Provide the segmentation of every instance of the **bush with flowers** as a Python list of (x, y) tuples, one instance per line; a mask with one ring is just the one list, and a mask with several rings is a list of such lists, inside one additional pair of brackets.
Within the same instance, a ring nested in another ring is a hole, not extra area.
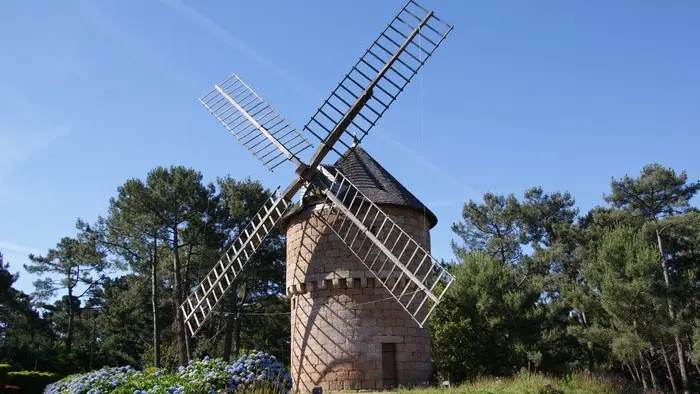
[(227, 363), (220, 359), (211, 359), (207, 357), (201, 360), (192, 361), (186, 366), (182, 366), (175, 372), (170, 373), (160, 370), (138, 371), (129, 366), (105, 368), (85, 374), (72, 375), (46, 387), (44, 394), (202, 394), (238, 393), (251, 391), (286, 394), (292, 387), (291, 378), (282, 365), (275, 357), (267, 353), (254, 351), (242, 356), (233, 363)]

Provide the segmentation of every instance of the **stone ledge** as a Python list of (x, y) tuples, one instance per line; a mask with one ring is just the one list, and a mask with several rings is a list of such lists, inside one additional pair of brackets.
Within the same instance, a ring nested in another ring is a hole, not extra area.
[[(383, 286), (372, 273), (365, 271), (353, 271), (343, 270), (330, 273), (313, 275), (308, 275), (304, 282), (293, 280), (292, 285), (286, 286), (286, 295), (288, 296), (315, 291), (331, 289), (375, 288), (382, 288)], [(401, 271), (395, 270), (390, 276), (388, 271), (383, 271), (379, 274), (382, 279), (387, 281), (387, 286), (394, 286), (396, 282), (401, 276)], [(396, 288), (403, 288), (411, 281), (404, 276)]]
[(376, 336), (374, 337), (374, 341), (380, 343), (400, 343), (404, 342), (404, 337), (402, 336), (386, 335), (382, 336)]

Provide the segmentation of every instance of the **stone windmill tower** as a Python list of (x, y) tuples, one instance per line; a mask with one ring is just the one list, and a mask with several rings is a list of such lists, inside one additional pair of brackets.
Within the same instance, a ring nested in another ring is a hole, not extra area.
[[(304, 131), (320, 141), (309, 160), (302, 161), (302, 154), (314, 146), (235, 74), (216, 86), (199, 100), (260, 162), (272, 171), (283, 163), (292, 163), (296, 168), (292, 182), (280, 192), (278, 188), (236, 238), (221, 258), (180, 306), (177, 318), (183, 320), (192, 335), (196, 335), (273, 228), (282, 224), (288, 236), (287, 288), (292, 304), (292, 372), (296, 391), (307, 392), (316, 387), (332, 389), (373, 389), (426, 382), (430, 374), (429, 340), (426, 321), (454, 279), (429, 252), (429, 229), (438, 221), (427, 208), (358, 145), (453, 28), (413, 0), (409, 0), (341, 81), (304, 127)], [(341, 157), (333, 165), (324, 165), (323, 160), (332, 153)], [(298, 194), (302, 195), (296, 204), (291, 201)]]
[[(420, 385), (429, 380), (431, 372), (430, 337), (426, 324), (422, 329), (401, 307), (378, 280), (384, 280), (390, 286), (405, 287), (407, 283), (400, 283), (402, 272), (388, 268), (379, 272), (378, 278), (354, 255), (326, 223), (320, 210), (324, 209), (322, 201), (311, 196), (302, 199), (289, 210), (280, 224), (287, 236), (287, 272), (286, 287), (292, 310), (291, 371), (297, 390), (310, 393), (315, 386), (324, 390), (379, 389), (409, 385)], [(405, 231), (426, 250), (430, 249), (429, 229), (437, 223), (436, 216), (364, 150), (358, 146), (349, 149), (333, 166), (385, 212)]]

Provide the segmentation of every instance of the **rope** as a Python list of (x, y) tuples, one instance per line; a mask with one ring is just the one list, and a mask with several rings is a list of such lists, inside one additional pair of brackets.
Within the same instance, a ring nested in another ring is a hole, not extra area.
[[(424, 108), (423, 103), (423, 95), (424, 97), (423, 88), (423, 83), (422, 74), (419, 69), (418, 73), (420, 101), (420, 121), (419, 126), (421, 134), (421, 155), (422, 159), (425, 159), (424, 146), (424, 116), (423, 112)], [(419, 42), (419, 46), (421, 50), (419, 50), (419, 59), (421, 63), (423, 62), (422, 37), (418, 34)]]
[[(423, 83), (422, 74), (419, 69), (418, 76), (419, 85), (420, 109), (420, 120), (419, 125), (421, 137), (421, 157), (425, 162), (424, 143), (424, 108), (423, 99), (424, 95), (423, 90)], [(427, 248), (428, 242), (428, 227), (427, 218), (426, 207), (423, 203), (423, 213), (424, 236), (423, 238), (424, 244)], [(423, 62), (422, 37), (419, 33), (418, 38), (419, 51), (419, 60), (421, 63)]]

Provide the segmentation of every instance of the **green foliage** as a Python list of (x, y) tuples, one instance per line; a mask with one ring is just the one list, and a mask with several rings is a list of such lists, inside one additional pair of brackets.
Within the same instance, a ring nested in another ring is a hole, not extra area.
[(484, 197), (484, 204), (479, 204), (471, 200), (463, 207), (463, 221), (453, 224), (452, 229), (463, 241), (462, 246), (453, 242), (453, 248), (458, 255), (470, 251), (482, 251), (494, 259), (503, 263), (512, 262), (520, 258), (521, 252), (519, 242), (518, 221), (518, 214), (520, 210), (520, 206), (513, 195), (507, 197), (486, 193)]
[(590, 284), (600, 290), (602, 307), (621, 324), (630, 325), (648, 313), (663, 312), (658, 310), (659, 305), (657, 297), (663, 290), (663, 277), (658, 262), (658, 251), (644, 237), (639, 231), (629, 227), (620, 227), (611, 230), (604, 235), (597, 253), (597, 258), (590, 261), (584, 269), (584, 274)]
[[(454, 270), (456, 279), (444, 302), (436, 312), (431, 322), (432, 341), (434, 346), (434, 362), (438, 370), (449, 371), (450, 378), (456, 381), (471, 379), (483, 374), (501, 376), (510, 375), (529, 362), (526, 352), (536, 355), (536, 345), (543, 310), (535, 304), (540, 294), (528, 283), (521, 283), (508, 265), (484, 255), (464, 254), (463, 259)], [(536, 358), (541, 362), (541, 355)]]
[[(36, 289), (35, 295), (40, 299), (46, 299), (56, 294), (58, 290), (67, 289), (69, 293), (80, 284), (88, 285), (88, 290), (95, 286), (100, 277), (95, 277), (94, 274), (101, 274), (107, 266), (104, 251), (100, 250), (96, 243), (88, 237), (81, 236), (76, 238), (64, 237), (59, 241), (55, 248), (50, 249), (45, 256), (29, 255), (31, 263), (24, 266), (28, 272), (45, 278), (37, 280), (33, 283)], [(52, 277), (59, 274), (58, 278)]]
[(685, 170), (678, 175), (673, 169), (664, 167), (658, 164), (651, 164), (643, 167), (639, 177), (635, 178), (625, 176), (619, 180), (613, 180), (611, 184), (612, 192), (604, 197), (606, 201), (612, 203), (614, 207), (640, 214), (644, 217), (653, 219), (664, 216), (682, 213), (688, 210), (690, 200), (700, 189), (700, 182), (689, 182)]
[[(575, 370), (622, 372), (650, 388), (670, 389), (672, 385), (691, 388), (693, 379), (700, 378), (697, 323), (700, 319), (700, 213), (689, 203), (700, 188), (700, 182), (688, 182), (688, 175), (654, 164), (644, 167), (637, 178), (627, 176), (611, 182), (611, 193), (604, 198), (612, 206), (595, 208), (579, 217), (572, 197), (566, 192), (547, 193), (538, 187), (526, 190), (522, 198), (485, 193), (483, 203), (469, 201), (464, 207), (462, 220), (451, 227), (461, 243), (454, 241), (456, 281), (431, 320), (434, 361), (438, 376), (457, 382), (485, 375), (507, 376), (522, 368), (563, 376)], [(686, 349), (691, 349), (692, 367), (685, 360)]]
[[(30, 264), (23, 265), (28, 272), (37, 275), (41, 278), (34, 281), (35, 291), (35, 297), (39, 300), (45, 300), (55, 295), (58, 290), (65, 290), (66, 294), (59, 301), (54, 304), (54, 309), (48, 308), (51, 312), (50, 320), (59, 327), (63, 335), (66, 355), (69, 360), (75, 356), (72, 349), (76, 325), (76, 316), (80, 311), (80, 304), (83, 297), (91, 295), (97, 286), (109, 264), (106, 259), (106, 253), (89, 233), (82, 232), (76, 237), (63, 237), (54, 248), (50, 249), (45, 256), (29, 255)], [(84, 285), (85, 289), (77, 293), (78, 285)]]
[(697, 321), (693, 330), (693, 341), (694, 345), (691, 350), (691, 358), (695, 364), (700, 364), (700, 322)]
[(9, 368), (10, 366), (7, 364), (0, 364), (0, 389), (6, 385), (7, 383)]
[(19, 387), (22, 393), (40, 393), (44, 391), (45, 387), (52, 383), (57, 381), (60, 379), (60, 375), (54, 373), (48, 372), (24, 371), (20, 371), (16, 372), (8, 372), (8, 380), (7, 384), (11, 386), (15, 386)]
[(0, 321), (4, 323), (0, 325), (0, 361), (9, 362), (14, 369), (29, 369), (56, 370), (56, 354), (55, 337), (49, 321), (41, 316), (33, 307), (30, 296), (12, 287), (19, 275), (10, 273), (10, 262), (2, 262), (2, 255), (0, 252)]

